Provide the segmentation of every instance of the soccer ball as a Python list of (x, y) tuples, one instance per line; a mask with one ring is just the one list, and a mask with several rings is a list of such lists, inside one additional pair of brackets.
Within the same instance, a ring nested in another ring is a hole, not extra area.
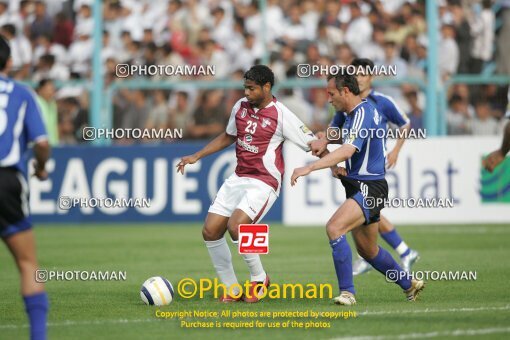
[(160, 276), (155, 276), (157, 277), (152, 277), (146, 280), (143, 284), (140, 291), (140, 295), (143, 302), (148, 305), (152, 305), (161, 306), (170, 304), (172, 302), (174, 294), (174, 290), (172, 284), (166, 279)]

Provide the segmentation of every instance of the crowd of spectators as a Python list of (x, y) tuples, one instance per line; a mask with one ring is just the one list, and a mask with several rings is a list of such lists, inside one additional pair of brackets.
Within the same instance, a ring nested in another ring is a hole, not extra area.
[[(425, 78), (427, 69), (426, 57), (429, 46), (426, 33), (425, 1), (385, 0), (366, 1), (346, 0), (267, 0), (267, 18), (263, 18), (257, 0), (104, 0), (102, 9), (103, 23), (101, 59), (103, 65), (105, 85), (135, 77), (119, 78), (116, 74), (117, 64), (142, 65), (215, 65), (215, 75), (186, 77), (158, 75), (140, 77), (146, 80), (178, 82), (182, 80), (242, 80), (243, 73), (252, 65), (266, 59), (275, 74), (277, 82), (296, 76), (296, 64), (347, 65), (355, 57), (366, 57), (381, 65), (397, 65), (397, 78)], [(93, 48), (93, 0), (0, 0), (0, 33), (10, 42), (13, 60), (10, 76), (31, 83), (36, 91), (53, 144), (72, 144), (82, 142), (81, 130), (89, 121), (89, 94), (84, 86), (64, 85), (70, 81), (91, 79)], [(476, 74), (487, 72), (510, 74), (510, 59), (506, 53), (510, 39), (510, 1), (500, 1), (496, 4), (488, 0), (439, 0), (440, 33), (438, 49), (440, 77), (443, 82), (456, 74)], [(199, 90), (187, 87), (176, 90), (119, 90), (113, 98), (113, 126), (127, 128), (182, 128), (186, 138), (208, 139), (223, 130), (232, 106), (244, 94), (242, 89)], [(497, 134), (502, 128), (501, 119), (507, 108), (507, 86), (457, 84), (449, 88), (447, 120), (449, 134)], [(325, 129), (333, 114), (324, 89), (283, 88), (275, 95), (315, 131)], [(423, 128), (424, 92), (414, 85), (405, 84), (379, 87), (380, 91), (392, 96), (410, 118), (414, 129)]]

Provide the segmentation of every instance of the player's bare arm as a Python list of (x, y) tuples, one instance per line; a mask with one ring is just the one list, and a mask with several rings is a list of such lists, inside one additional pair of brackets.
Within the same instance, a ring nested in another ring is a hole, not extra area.
[(45, 168), (46, 163), (50, 156), (51, 151), (49, 143), (47, 140), (36, 142), (33, 149), (34, 150), (35, 160), (33, 164), (35, 170), (34, 175), (40, 180), (44, 180), (48, 178), (48, 174)]
[(402, 147), (403, 146), (411, 128), (411, 127), (410, 123), (407, 123), (399, 128), (399, 129), (402, 133), (399, 134), (395, 147), (388, 153), (387, 160), (386, 168), (389, 169), (393, 168), (396, 164), (398, 159), (399, 153)]
[[(312, 155), (316, 156), (320, 158), (321, 158), (329, 154), (329, 150), (327, 148), (328, 143), (327, 139), (325, 144), (324, 142), (324, 147), (322, 148), (323, 143), (320, 139), (324, 138), (325, 134), (323, 132), (319, 132), (316, 136), (319, 138), (308, 143), (312, 152)], [(336, 164), (330, 167), (332, 174), (333, 177), (338, 177), (337, 173), (338, 171), (338, 167)]]
[(506, 155), (510, 150), (510, 122), (506, 124), (504, 132), (503, 141), (500, 149), (494, 151), (487, 156), (483, 161), (483, 166), (488, 172), (493, 172), (496, 167), (503, 161)]
[(291, 177), (291, 185), (293, 186), (297, 183), (297, 178), (308, 175), (313, 171), (335, 166), (339, 163), (344, 161), (348, 159), (353, 155), (356, 150), (356, 148), (350, 144), (346, 144), (334, 151), (329, 153), (325, 156), (318, 160), (303, 167), (297, 168), (294, 171)]
[(183, 157), (177, 166), (177, 171), (184, 175), (184, 167), (188, 164), (193, 164), (202, 158), (222, 150), (234, 143), (237, 137), (229, 135), (225, 132), (218, 136), (209, 143), (202, 149), (197, 152), (197, 153)]

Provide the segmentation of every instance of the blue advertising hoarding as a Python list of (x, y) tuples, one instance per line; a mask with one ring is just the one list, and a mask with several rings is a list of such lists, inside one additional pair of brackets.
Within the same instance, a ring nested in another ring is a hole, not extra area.
[[(51, 159), (48, 163), (49, 179), (45, 181), (39, 181), (34, 178), (30, 178), (30, 205), (34, 222), (74, 222), (202, 222), (212, 201), (224, 180), (234, 172), (236, 164), (235, 151), (232, 147), (205, 158), (193, 165), (187, 165), (184, 176), (176, 172), (176, 166), (182, 156), (194, 153), (205, 145), (193, 142), (157, 145), (112, 146), (108, 147), (73, 146), (53, 148)], [(281, 221), (282, 213), (282, 199), (278, 199), (266, 216), (264, 221)], [(111, 205), (112, 201), (119, 203), (119, 199), (132, 199), (129, 206)], [(69, 200), (78, 203), (71, 207)]]

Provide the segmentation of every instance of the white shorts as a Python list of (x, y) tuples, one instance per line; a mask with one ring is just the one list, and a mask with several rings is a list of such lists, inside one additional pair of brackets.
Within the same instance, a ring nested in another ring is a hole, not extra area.
[(239, 209), (246, 213), (252, 219), (252, 223), (256, 223), (260, 221), (271, 208), (277, 197), (274, 191), (270, 186), (259, 180), (248, 177), (239, 177), (235, 173), (228, 177), (218, 192), (215, 199), (209, 208), (209, 212), (227, 217), (231, 216), (235, 209)]

